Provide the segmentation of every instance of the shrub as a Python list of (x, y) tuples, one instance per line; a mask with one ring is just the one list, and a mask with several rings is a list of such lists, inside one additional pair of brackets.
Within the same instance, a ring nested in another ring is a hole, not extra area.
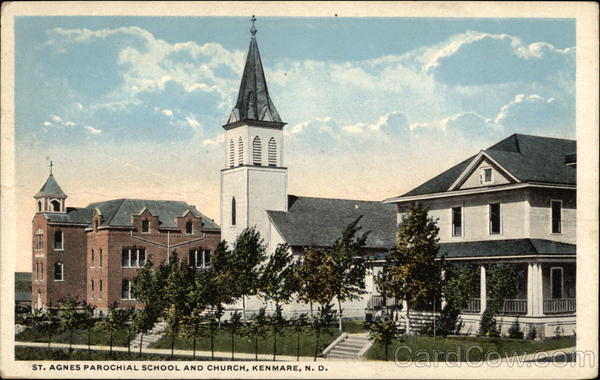
[(480, 330), (479, 335), (484, 336), (497, 337), (501, 336), (499, 332), (496, 325), (496, 320), (493, 312), (490, 308), (486, 308), (482, 316), (480, 324)]
[(535, 327), (531, 326), (531, 328), (529, 330), (527, 337), (527, 339), (532, 340), (534, 340), (536, 338), (537, 334)]
[(509, 338), (516, 339), (523, 339), (524, 337), (524, 333), (521, 329), (519, 324), (516, 320), (508, 330)]

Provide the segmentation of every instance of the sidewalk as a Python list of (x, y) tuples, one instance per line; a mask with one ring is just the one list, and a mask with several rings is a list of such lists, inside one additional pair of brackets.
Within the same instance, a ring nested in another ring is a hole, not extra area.
[[(16, 341), (14, 347), (48, 348), (48, 344), (43, 342), (28, 342)], [(165, 361), (171, 354), (171, 349), (161, 349), (147, 348), (142, 350), (142, 354), (158, 354), (166, 356)], [(255, 353), (241, 353), (236, 352), (234, 356), (236, 361), (255, 361)], [(215, 360), (226, 361), (231, 361), (231, 352), (219, 352), (215, 351), (214, 356)], [(194, 353), (190, 350), (184, 350), (174, 349), (174, 356), (183, 357), (188, 357), (192, 359)], [(196, 360), (211, 360), (211, 351), (196, 351)], [(296, 356), (282, 355), (278, 355), (275, 361), (297, 361)], [(60, 343), (52, 343), (50, 349), (68, 349), (70, 344)], [(91, 350), (96, 351), (110, 351), (110, 346), (91, 345)], [(259, 361), (273, 361), (273, 354), (258, 354)], [(81, 344), (73, 344), (72, 349), (80, 351), (87, 351), (89, 346)], [(128, 352), (127, 346), (113, 346), (113, 352)], [(300, 356), (300, 361), (307, 362), (314, 362), (314, 357)], [(137, 360), (138, 350), (131, 349), (132, 361)], [(324, 358), (318, 357), (316, 361), (324, 361)]]

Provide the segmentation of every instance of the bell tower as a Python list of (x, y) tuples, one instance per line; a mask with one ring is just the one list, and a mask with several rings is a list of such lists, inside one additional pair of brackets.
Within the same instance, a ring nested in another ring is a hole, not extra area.
[(36, 213), (47, 212), (62, 213), (66, 213), (66, 205), (65, 203), (67, 196), (62, 190), (56, 181), (53, 175), (53, 162), (50, 160), (49, 169), (49, 175), (46, 181), (42, 187), (34, 197), (36, 201)]
[(266, 210), (287, 211), (287, 168), (283, 166), (283, 129), (284, 125), (269, 95), (263, 68), (256, 40), (257, 29), (253, 23), (257, 20), (252, 16), (251, 39), (237, 100), (224, 127), (224, 167), (221, 171), (221, 229), (222, 239), (232, 245), (240, 232), (247, 227), (255, 227), (267, 244), (270, 240), (270, 233)]

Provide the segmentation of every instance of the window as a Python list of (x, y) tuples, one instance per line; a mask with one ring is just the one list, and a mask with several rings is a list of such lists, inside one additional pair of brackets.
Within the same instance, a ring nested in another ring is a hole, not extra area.
[(135, 268), (144, 266), (146, 262), (146, 252), (145, 248), (124, 248), (122, 252), (122, 267), (128, 268), (130, 267)]
[(40, 280), (44, 280), (44, 264), (42, 263), (40, 263)]
[(452, 208), (452, 236), (457, 237), (463, 236), (462, 235), (462, 207), (458, 206), (460, 207), (456, 207)]
[(500, 203), (494, 203), (489, 205), (489, 234), (501, 234), (501, 212)]
[(64, 279), (64, 266), (62, 262), (58, 262), (54, 264), (54, 280), (57, 281), (63, 281)]
[(90, 298), (93, 299), (94, 297), (94, 280), (91, 280), (90, 283)]
[(99, 280), (99, 290), (98, 299), (102, 299), (103, 295), (103, 281), (101, 280)]
[(186, 234), (191, 235), (193, 235), (194, 231), (193, 221), (187, 221), (186, 224)]
[(258, 166), (262, 165), (262, 151), (261, 141), (260, 139), (257, 135), (253, 140), (253, 164)]
[(563, 268), (559, 267), (552, 267), (551, 270), (551, 291), (552, 299), (558, 299), (562, 298), (563, 294), (562, 289), (563, 291)]
[(142, 233), (149, 233), (150, 229), (150, 222), (146, 219), (142, 221)]
[(236, 202), (235, 197), (232, 198), (231, 211), (231, 225), (234, 226), (236, 225)]
[(234, 167), (234, 159), (235, 155), (234, 148), (234, 143), (233, 139), (230, 139), (229, 146), (229, 167)]
[(42, 229), (38, 229), (36, 233), (35, 249), (38, 250), (40, 250), (44, 248), (44, 242), (43, 233)]
[(36, 262), (36, 275), (35, 279), (38, 280), (39, 280), (39, 263)]
[(486, 184), (494, 182), (493, 181), (493, 172), (492, 168), (482, 168), (481, 181), (482, 184)]
[(559, 201), (551, 201), (551, 227), (552, 233), (556, 233), (558, 234), (562, 233), (562, 201), (558, 200)]
[(99, 250), (99, 267), (103, 267), (103, 252), (101, 247)]
[(94, 267), (95, 263), (95, 258), (94, 249), (91, 249), (90, 266), (90, 267)]
[(243, 165), (243, 158), (244, 152), (243, 141), (242, 137), (239, 137), (238, 142), (238, 166)]
[(268, 143), (268, 165), (271, 166), (277, 166), (277, 150), (275, 138), (271, 137)]
[(124, 300), (131, 300), (136, 299), (133, 297), (132, 290), (132, 281), (130, 280), (123, 279), (122, 281), (121, 298)]
[(189, 251), (188, 262), (189, 265), (198, 268), (205, 268), (210, 265), (211, 256), (210, 254), (210, 250), (193, 249)]
[(53, 200), (49, 203), (51, 203), (53, 213), (54, 212), (60, 212), (61, 210), (61, 206), (59, 201), (57, 200)]
[(57, 250), (62, 250), (64, 249), (63, 242), (63, 238), (64, 236), (62, 231), (55, 231), (54, 236), (54, 249)]
[(42, 201), (40, 201), (42, 200), (38, 201), (38, 212), (41, 212), (42, 210)]

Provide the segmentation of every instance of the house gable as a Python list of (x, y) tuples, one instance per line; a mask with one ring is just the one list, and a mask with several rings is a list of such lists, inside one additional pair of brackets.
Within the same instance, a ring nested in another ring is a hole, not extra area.
[(477, 164), (472, 167), (469, 174), (465, 175), (463, 180), (455, 189), (459, 190), (479, 187), (483, 187), (515, 183), (516, 181), (509, 176), (503, 169), (484, 156), (482, 156)]

